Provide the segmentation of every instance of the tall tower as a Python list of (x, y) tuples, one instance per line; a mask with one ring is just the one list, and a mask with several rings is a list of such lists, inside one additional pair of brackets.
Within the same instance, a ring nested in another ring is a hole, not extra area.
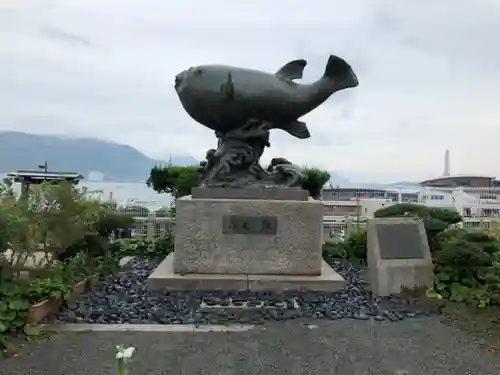
[(444, 167), (444, 171), (443, 176), (450, 176), (450, 156), (449, 151), (447, 148), (445, 152)]

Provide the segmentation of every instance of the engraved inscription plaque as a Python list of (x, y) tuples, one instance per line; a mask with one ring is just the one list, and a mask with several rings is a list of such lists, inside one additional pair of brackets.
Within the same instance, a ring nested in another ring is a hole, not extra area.
[(409, 224), (403, 224), (377, 224), (376, 228), (379, 245), (380, 253), (382, 259), (422, 259), (425, 257), (421, 234), (418, 225), (413, 223)]
[(277, 235), (277, 217), (269, 216), (248, 216), (233, 215), (229, 216), (224, 216), (222, 223), (222, 234), (249, 234), (253, 235), (257, 234), (264, 235)]

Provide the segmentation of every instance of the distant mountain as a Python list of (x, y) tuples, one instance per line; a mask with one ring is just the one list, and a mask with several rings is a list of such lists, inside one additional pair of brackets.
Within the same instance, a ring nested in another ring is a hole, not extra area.
[(416, 187), (420, 186), (419, 183), (420, 182), (401, 181), (397, 181), (399, 182), (395, 182), (387, 184), (386, 186), (390, 186), (407, 187)]
[[(79, 172), (86, 177), (91, 172), (99, 172), (103, 174), (105, 181), (137, 182), (146, 180), (152, 167), (157, 164), (167, 164), (165, 160), (156, 160), (148, 157), (136, 149), (130, 146), (89, 138), (71, 138), (52, 135), (37, 135), (18, 132), (0, 132), (0, 173), (6, 173), (16, 171), (21, 169), (36, 170), (38, 166), (47, 161), (49, 171)], [(171, 160), (172, 164), (181, 165), (189, 165), (195, 164), (199, 162), (190, 156), (178, 156), (172, 155)]]
[(419, 188), (419, 182), (401, 181), (390, 183), (381, 183), (353, 182), (341, 172), (329, 171), (330, 175), (330, 183), (334, 186), (338, 186), (342, 188), (352, 188), (369, 189), (392, 188)]
[(338, 185), (342, 187), (347, 186), (352, 184), (350, 180), (342, 174), (343, 173), (333, 171), (329, 171), (330, 175), (330, 181), (332, 185)]

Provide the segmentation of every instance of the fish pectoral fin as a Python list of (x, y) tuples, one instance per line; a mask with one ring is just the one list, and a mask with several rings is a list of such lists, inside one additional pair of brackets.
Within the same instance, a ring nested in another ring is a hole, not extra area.
[(301, 79), (303, 76), (303, 71), (306, 65), (307, 65), (307, 61), (302, 59), (297, 59), (299, 60), (294, 60), (289, 62), (280, 68), (275, 74), (279, 78), (291, 80), (296, 79)]
[(228, 73), (227, 81), (221, 85), (221, 93), (228, 99), (233, 99), (234, 97), (234, 86), (231, 73)]
[(310, 137), (310, 133), (307, 127), (306, 123), (299, 121), (294, 121), (294, 122), (286, 124), (279, 126), (279, 128), (287, 132), (293, 136), (299, 139), (306, 139)]

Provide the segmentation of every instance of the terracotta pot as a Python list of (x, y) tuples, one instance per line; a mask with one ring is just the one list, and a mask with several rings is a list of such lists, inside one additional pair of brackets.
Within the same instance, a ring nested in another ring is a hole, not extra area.
[(93, 289), (95, 286), (99, 281), (99, 276), (97, 275), (95, 275), (88, 278), (88, 289)]
[(45, 318), (49, 314), (57, 312), (62, 304), (61, 300), (57, 299), (48, 299), (39, 302), (30, 306), (28, 312), (28, 322), (31, 324), (36, 324)]
[[(62, 305), (62, 301), (59, 299), (46, 299), (35, 304), (31, 305), (28, 311), (28, 322), (31, 324), (37, 324), (42, 320), (48, 315), (52, 313), (56, 313)], [(86, 279), (74, 284), (73, 293), (70, 299), (74, 299), (79, 295), (85, 293), (88, 289), (89, 281)]]
[(73, 296), (75, 296), (75, 297), (86, 292), (88, 288), (88, 283), (89, 285), (88, 279), (85, 279), (75, 284), (74, 289)]

